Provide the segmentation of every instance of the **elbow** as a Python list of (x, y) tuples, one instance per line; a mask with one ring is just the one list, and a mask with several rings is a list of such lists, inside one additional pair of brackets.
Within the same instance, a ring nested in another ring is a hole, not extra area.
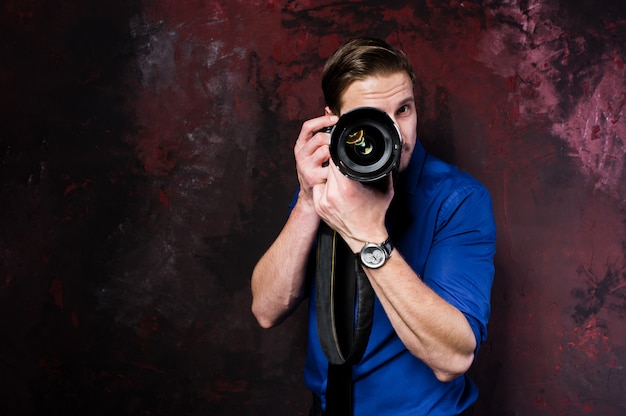
[(258, 303), (253, 301), (251, 309), (252, 313), (260, 327), (264, 329), (269, 329), (277, 325), (277, 322), (265, 313), (258, 305)]
[(437, 369), (433, 369), (434, 374), (438, 381), (445, 383), (450, 382), (467, 372), (473, 363), (474, 359), (474, 353), (460, 355), (451, 360), (449, 360), (448, 365), (444, 368)]
[(252, 313), (260, 327), (264, 329), (269, 329), (279, 325), (290, 315), (293, 310), (293, 306), (286, 305), (276, 306), (276, 304), (266, 304), (253, 300), (251, 308)]
[(276, 323), (270, 312), (271, 310), (267, 301), (263, 301), (264, 297), (262, 292), (255, 283), (256, 267), (252, 279), (251, 288), (252, 296), (251, 311), (259, 326), (264, 329), (269, 329), (276, 325)]
[(261, 318), (257, 318), (257, 322), (262, 329), (270, 329), (274, 327), (275, 325), (272, 321)]
[(434, 373), (437, 380), (443, 383), (447, 383), (452, 381), (465, 373), (463, 372), (459, 373), (447, 371), (439, 370), (435, 370)]
[(279, 325), (289, 317), (301, 301), (302, 297), (296, 297), (285, 300), (282, 300), (278, 297), (269, 299), (267, 296), (262, 296), (258, 294), (253, 289), (253, 295), (252, 300), (251, 311), (260, 327), (264, 329), (269, 329)]

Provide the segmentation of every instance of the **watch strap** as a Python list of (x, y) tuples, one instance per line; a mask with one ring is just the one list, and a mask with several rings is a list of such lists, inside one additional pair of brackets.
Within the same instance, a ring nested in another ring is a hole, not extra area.
[(387, 258), (391, 257), (392, 252), (394, 248), (393, 244), (390, 237), (388, 237), (385, 241), (380, 244), (380, 245), (384, 250), (386, 254)]

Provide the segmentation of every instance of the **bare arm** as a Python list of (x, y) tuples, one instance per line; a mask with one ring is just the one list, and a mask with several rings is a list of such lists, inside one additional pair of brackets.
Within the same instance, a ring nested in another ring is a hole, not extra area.
[(305, 293), (306, 273), (307, 260), (316, 235), (320, 219), (313, 202), (312, 190), (315, 185), (326, 182), (329, 169), (323, 166), (329, 159), (328, 134), (316, 132), (323, 128), (332, 125), (337, 121), (337, 116), (332, 116), (328, 115), (306, 121), (303, 125), (294, 148), (300, 190), (297, 202), (286, 224), (277, 238), (257, 264), (253, 272), (251, 284), (253, 298), (252, 311), (261, 327), (268, 328), (279, 324), (292, 313), (301, 301)]
[(466, 372), (472, 364), (476, 345), (475, 336), (465, 316), (457, 309), (443, 299), (425, 284), (413, 271), (395, 249), (390, 260), (380, 269), (367, 269), (366, 273), (396, 332), (409, 351), (427, 364), (433, 371), (440, 381), (449, 381)]
[(257, 264), (253, 272), (251, 285), (253, 298), (252, 311), (260, 325), (266, 329), (279, 324), (294, 311), (305, 294), (306, 266), (309, 252), (313, 243), (319, 222), (319, 217), (302, 203), (297, 203), (283, 229), (275, 241)]
[[(388, 262), (380, 269), (366, 269), (366, 273), (396, 332), (409, 351), (429, 366), (440, 381), (449, 381), (467, 371), (473, 360), (476, 341), (472, 329), (464, 315), (427, 286), (403, 259), (395, 249)], [(388, 237), (384, 222), (386, 212), (393, 195), (393, 189), (384, 194), (343, 177), (334, 165), (329, 173), (327, 183), (314, 187), (316, 206), (321, 216), (330, 226), (338, 231), (354, 252), (360, 251), (366, 241), (380, 243)]]

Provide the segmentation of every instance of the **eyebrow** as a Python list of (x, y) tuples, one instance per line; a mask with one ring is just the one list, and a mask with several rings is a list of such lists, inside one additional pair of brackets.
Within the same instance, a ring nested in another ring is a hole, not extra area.
[(409, 104), (413, 104), (415, 103), (415, 99), (414, 96), (413, 96), (405, 98), (401, 101), (400, 102), (397, 108), (399, 108)]

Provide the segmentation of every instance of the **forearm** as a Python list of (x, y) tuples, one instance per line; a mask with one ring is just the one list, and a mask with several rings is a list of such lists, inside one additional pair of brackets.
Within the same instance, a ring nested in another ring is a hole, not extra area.
[(421, 281), (396, 250), (388, 262), (380, 269), (366, 271), (374, 289), (399, 337), (412, 354), (424, 361), (441, 381), (450, 381), (468, 370), (473, 361), (476, 342), (473, 332), (465, 316), (457, 309), (447, 302)]
[(278, 237), (258, 262), (252, 274), (251, 286), (253, 299), (252, 306), (252, 311), (261, 326), (267, 328), (280, 324), (284, 319), (292, 313), (301, 301), (305, 293), (306, 270), (309, 253), (313, 244), (319, 224), (319, 218), (312, 207), (308, 207), (304, 204), (297, 203)]

